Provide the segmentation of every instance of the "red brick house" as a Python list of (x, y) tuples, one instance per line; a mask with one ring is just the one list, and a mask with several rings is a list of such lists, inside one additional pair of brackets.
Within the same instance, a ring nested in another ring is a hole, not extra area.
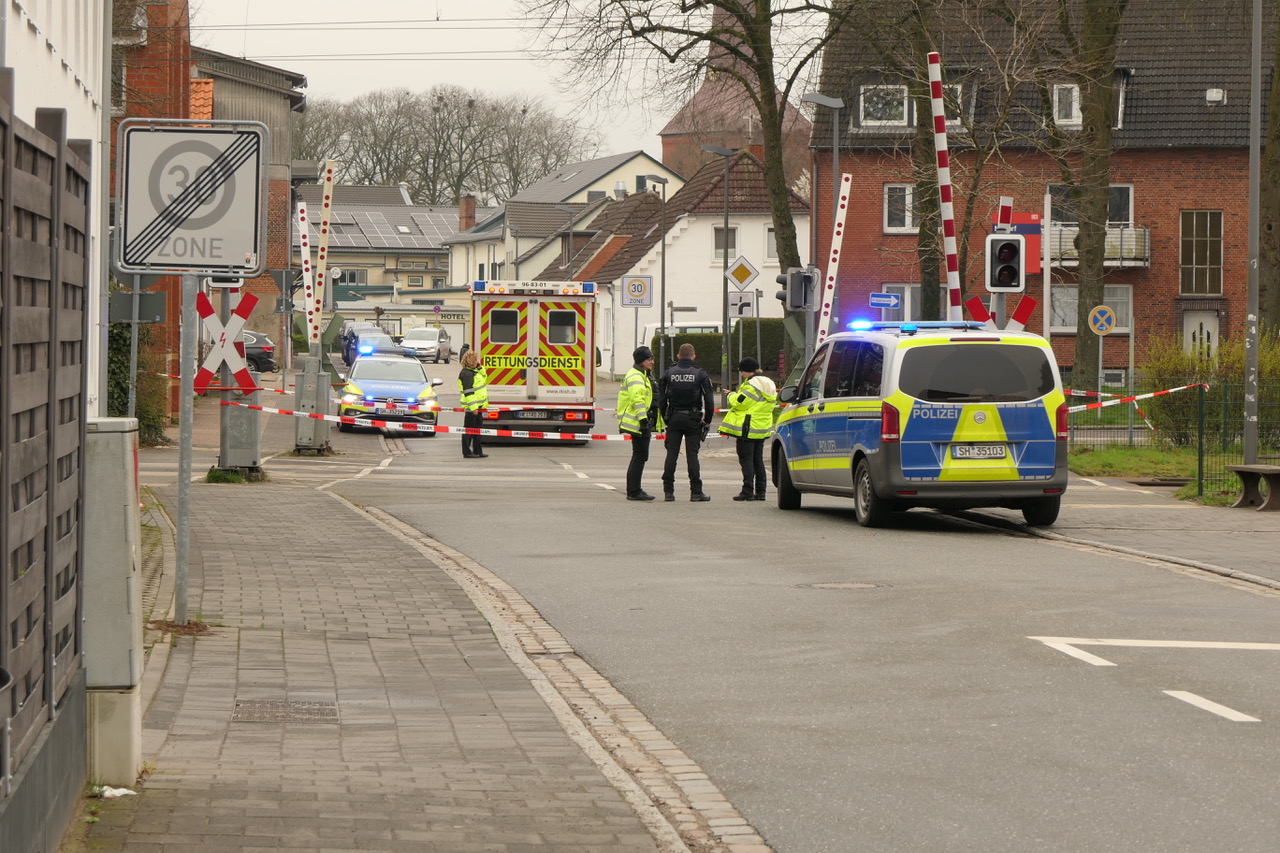
[[(304, 76), (190, 45), (190, 14), (187, 0), (136, 3), (136, 14), (113, 34), (112, 168), (115, 164), (116, 125), (125, 118), (199, 119), (262, 121), (269, 130), (267, 221), (267, 269), (287, 269), (290, 262), (292, 113), (305, 107), (304, 95), (297, 90), (307, 84)], [(157, 327), (172, 376), (179, 373), (181, 286), (177, 276), (159, 276), (153, 287), (166, 293), (166, 319)], [(279, 291), (271, 277), (264, 275), (247, 283), (249, 290), (259, 296), (259, 304), (246, 327), (267, 332), (279, 343), (289, 331), (288, 315), (272, 315)], [(178, 410), (178, 381), (173, 379), (170, 390), (170, 410)], [(153, 284), (148, 276), (143, 287)]]
[[(1183, 4), (1131, 0), (1123, 23), (1115, 75), (1117, 91), (1104, 301), (1117, 312), (1117, 329), (1105, 339), (1104, 364), (1113, 377), (1128, 366), (1129, 334), (1134, 331), (1138, 366), (1152, 336), (1179, 336), (1185, 343), (1216, 347), (1219, 338), (1242, 334), (1247, 305), (1249, 20), (1225, 0)], [(996, 64), (972, 35), (947, 33), (944, 14), (933, 43), (941, 54), (948, 100), (948, 129), (964, 292), (985, 297), (983, 245), (996, 214), (999, 196), (1011, 196), (1032, 258), (1026, 293), (1041, 302), (1027, 328), (1050, 337), (1063, 366), (1071, 365), (1076, 338), (1075, 230), (1059, 172), (1049, 157), (1016, 136), (1037, 131), (1030, 122), (1034, 89), (1015, 89), (1015, 101), (1023, 102), (1022, 127), (1013, 127), (976, 189), (964, 182), (973, 169), (973, 146), (964, 131), (988, 118), (1001, 81), (992, 74)], [(906, 79), (881, 68), (852, 31), (835, 40), (825, 56), (820, 91), (846, 103), (840, 113), (840, 171), (854, 176), (838, 281), (842, 322), (854, 316), (882, 319), (919, 318), (920, 279), (911, 156), (916, 118)], [(831, 109), (818, 108), (810, 142), (816, 153), (818, 263), (827, 258), (832, 230)], [(1048, 70), (1057, 124), (1069, 131), (1080, 123), (1079, 87)], [(1265, 118), (1276, 28), (1276, 7), (1270, 6), (1265, 23), (1263, 114)], [(869, 293), (896, 292), (904, 297), (905, 313), (869, 309)], [(966, 233), (960, 213), (972, 199), (975, 211)], [(1046, 240), (1049, 276), (1040, 268)]]

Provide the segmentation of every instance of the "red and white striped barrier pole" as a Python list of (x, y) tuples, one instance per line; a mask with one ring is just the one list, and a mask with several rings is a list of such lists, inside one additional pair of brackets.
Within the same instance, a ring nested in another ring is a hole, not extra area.
[(320, 340), (319, 316), (316, 311), (315, 296), (316, 289), (313, 281), (312, 258), (309, 233), (309, 222), (305, 203), (300, 200), (297, 204), (296, 213), (296, 226), (299, 232), (304, 307), (306, 315), (307, 339), (310, 344), (318, 344)]
[[(323, 323), (323, 314), (326, 296), (328, 292), (329, 282), (327, 276), (327, 253), (329, 244), (333, 189), (336, 164), (335, 160), (328, 159), (324, 160), (324, 174), (319, 224), (319, 235), (315, 279), (315, 315), (318, 326)], [(321, 333), (317, 332), (317, 341)]]
[(816, 343), (820, 345), (831, 331), (840, 258), (851, 189), (852, 175), (844, 172), (841, 177), (838, 213), (834, 222), (830, 249), (824, 284), (819, 301), (820, 313), (816, 335)]
[(960, 282), (947, 139), (940, 56), (938, 52), (929, 52), (928, 57), (928, 73), (934, 129), (934, 137), (937, 160), (937, 170), (948, 287), (948, 321), (959, 321), (963, 319)]

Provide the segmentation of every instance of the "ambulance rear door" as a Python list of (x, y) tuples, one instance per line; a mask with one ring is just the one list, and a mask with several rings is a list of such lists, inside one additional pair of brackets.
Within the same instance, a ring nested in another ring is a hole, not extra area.
[(498, 294), (476, 294), (474, 304), (476, 336), (473, 345), (483, 357), (490, 399), (494, 401), (516, 402), (528, 399), (530, 395), (528, 363), (537, 339), (530, 324), (530, 312), (537, 309), (527, 297)]
[(592, 401), (594, 384), (594, 298), (548, 296), (535, 298), (529, 306), (529, 314), (535, 318), (536, 334), (529, 335), (529, 368), (526, 378), (527, 398), (549, 403), (586, 403)]

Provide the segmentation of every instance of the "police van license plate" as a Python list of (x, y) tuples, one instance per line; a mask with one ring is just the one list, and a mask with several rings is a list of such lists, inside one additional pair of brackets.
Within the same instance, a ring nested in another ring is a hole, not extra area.
[(957, 444), (952, 446), (952, 458), (957, 459), (1004, 459), (1006, 455), (1006, 446), (1002, 444)]
[(411, 409), (389, 407), (387, 408), (378, 409), (378, 414), (381, 414), (389, 416), (401, 416), (411, 414)]
[(548, 412), (544, 410), (530, 410), (529, 409), (516, 411), (516, 417), (523, 419), (543, 419), (548, 417)]

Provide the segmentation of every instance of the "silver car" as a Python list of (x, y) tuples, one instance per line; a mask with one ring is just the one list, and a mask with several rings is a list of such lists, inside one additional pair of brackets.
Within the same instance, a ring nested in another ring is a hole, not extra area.
[(438, 328), (428, 327), (408, 330), (401, 339), (401, 346), (408, 352), (412, 352), (418, 360), (424, 362), (428, 361), (449, 363), (452, 355), (450, 337), (447, 332)]

